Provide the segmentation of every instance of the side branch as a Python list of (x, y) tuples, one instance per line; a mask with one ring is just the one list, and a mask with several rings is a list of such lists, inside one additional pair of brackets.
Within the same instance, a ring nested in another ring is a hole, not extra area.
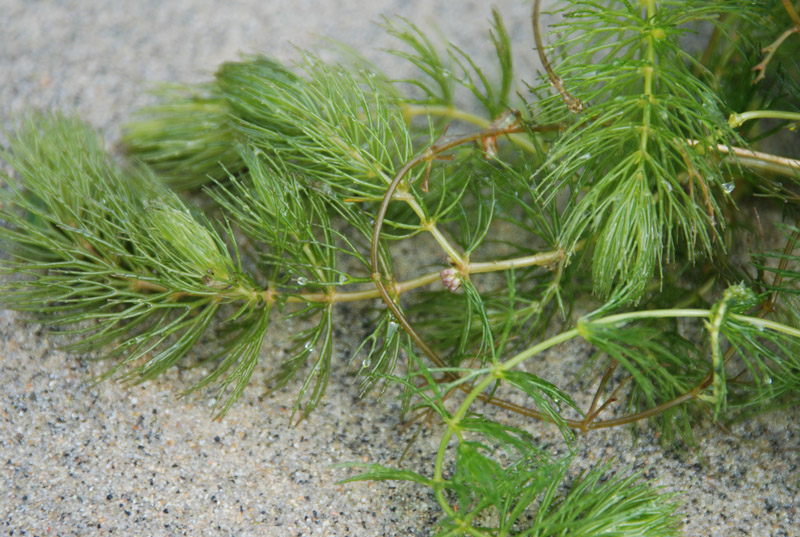
[[(443, 152), (467, 143), (478, 142), (488, 138), (493, 138), (519, 132), (545, 130), (552, 126), (523, 126), (517, 123), (500, 127), (491, 127), (479, 132), (460, 136), (446, 140), (440, 140), (407, 163), (398, 171), (386, 191), (376, 216), (371, 242), (370, 257), (372, 268), (372, 279), (381, 298), (393, 314), (398, 322), (414, 343), (435, 365), (441, 368), (447, 367), (444, 360), (426, 343), (400, 309), (396, 301), (396, 293), (390, 292), (390, 288), (384, 280), (379, 253), (380, 238), (389, 205), (394, 198), (396, 191), (411, 169), (420, 164), (430, 162)], [(543, 413), (490, 395), (479, 393), (476, 398), (501, 408), (542, 421), (553, 421), (550, 417)], [(583, 425), (579, 421), (567, 420), (567, 426), (579, 428)], [(458, 380), (454, 373), (445, 372), (445, 380), (450, 381)], [(471, 391), (470, 387), (462, 384), (457, 387), (466, 393)], [(391, 285), (392, 291), (395, 286)]]
[[(797, 176), (800, 172), (800, 160), (777, 156), (769, 153), (760, 152), (745, 148), (718, 144), (714, 148), (721, 153), (730, 155), (738, 162), (743, 165), (788, 176)], [(691, 148), (700, 145), (699, 140), (687, 139), (686, 142)]]
[(758, 74), (754, 80), (753, 85), (764, 79), (766, 70), (776, 51), (789, 36), (794, 33), (800, 33), (800, 17), (792, 5), (790, 0), (782, 0), (785, 8), (793, 22), (793, 26), (785, 31), (771, 44), (765, 47), (760, 51), (766, 55), (763, 60), (752, 69), (752, 71), (758, 71)]
[(546, 56), (539, 26), (540, 10), (540, 6), (541, 0), (535, 0), (534, 5), (532, 19), (533, 32), (537, 50), (541, 63), (546, 71), (552, 85), (559, 93), (568, 109), (574, 113), (580, 113), (585, 107), (583, 101), (575, 97), (568, 92), (565, 87), (563, 81), (554, 71)]

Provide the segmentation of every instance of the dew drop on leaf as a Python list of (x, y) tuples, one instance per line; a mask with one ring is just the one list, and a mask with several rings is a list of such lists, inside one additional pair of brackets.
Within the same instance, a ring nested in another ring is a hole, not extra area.
[(722, 185), (723, 190), (728, 194), (732, 193), (735, 188), (735, 183), (733, 182), (727, 182)]
[(301, 286), (307, 285), (308, 281), (305, 277), (299, 276), (301, 277), (296, 278), (296, 283)]

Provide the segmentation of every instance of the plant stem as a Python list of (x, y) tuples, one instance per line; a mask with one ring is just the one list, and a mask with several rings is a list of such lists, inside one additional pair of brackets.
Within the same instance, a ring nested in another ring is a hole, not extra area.
[(544, 51), (544, 46), (539, 25), (540, 6), (541, 0), (534, 0), (534, 4), (532, 16), (532, 25), (537, 51), (541, 62), (551, 82), (551, 85), (557, 90), (568, 109), (574, 113), (580, 113), (584, 108), (584, 102), (570, 94), (566, 89), (561, 78), (555, 73)]
[[(529, 126), (525, 129), (517, 124), (500, 127), (491, 127), (479, 132), (439, 141), (401, 167), (388, 187), (376, 215), (371, 242), (370, 255), (372, 270), (371, 277), (382, 299), (414, 344), (440, 368), (446, 368), (444, 361), (427, 343), (414, 328), (395, 301), (395, 297), (389, 291), (383, 277), (379, 251), (381, 233), (385, 220), (389, 205), (393, 200), (400, 185), (412, 168), (424, 162), (430, 162), (443, 152), (463, 144), (525, 130), (531, 131), (548, 130), (552, 129), (554, 125)], [(481, 394), (479, 398), (501, 408), (541, 420), (550, 420), (545, 414), (504, 400)], [(452, 373), (445, 373), (445, 378), (452, 381), (458, 378)], [(459, 390), (468, 391), (468, 387), (459, 384)]]
[[(641, 158), (640, 162), (644, 163), (644, 158), (647, 153), (647, 144), (650, 134), (650, 118), (653, 99), (653, 79), (655, 68), (655, 52), (654, 39), (652, 32), (647, 34), (646, 64), (642, 69), (644, 76), (644, 88), (643, 90), (646, 100), (643, 111), (641, 137), (640, 146)], [(650, 21), (656, 16), (656, 4), (655, 0), (647, 0), (647, 16)], [(640, 163), (640, 169), (644, 165)]]
[(772, 110), (755, 110), (739, 114), (735, 113), (730, 116), (728, 123), (732, 128), (736, 128), (740, 126), (745, 122), (750, 120), (763, 118), (782, 119), (793, 121), (800, 121), (800, 113), (786, 111)]
[[(719, 145), (715, 148), (721, 152), (734, 155), (740, 163), (746, 166), (783, 175), (794, 176), (800, 169), (800, 160), (792, 159), (771, 154), (734, 146)], [(425, 114), (446, 116), (464, 120), (482, 128), (488, 127), (491, 122), (481, 117), (461, 110), (454, 107), (440, 106), (423, 106), (403, 104), (404, 115), (411, 116)], [(791, 112), (775, 111), (754, 111), (740, 114), (732, 114), (728, 124), (735, 128), (748, 120), (756, 118), (755, 114), (765, 113), (757, 117), (774, 117), (790, 120), (800, 120), (800, 114)], [(506, 136), (522, 148), (532, 153), (539, 152), (523, 135), (511, 133)], [(537, 132), (564, 130), (565, 126), (559, 124), (536, 127)], [(689, 146), (697, 146), (700, 141), (688, 139)], [(736, 122), (735, 117), (742, 118), (741, 122)], [(775, 116), (765, 114), (776, 114)]]
[[(458, 430), (458, 425), (464, 417), (472, 404), (481, 394), (485, 389), (495, 381), (497, 377), (493, 374), (487, 376), (471, 389), (462, 403), (456, 412), (447, 422), (447, 427), (441, 438), (434, 465), (434, 481), (440, 483), (444, 482), (443, 473), (444, 459), (450, 439)], [(440, 486), (436, 491), (436, 498), (442, 508), (449, 516), (454, 517), (457, 515), (444, 496), (443, 490)]]
[[(739, 147), (719, 144), (714, 148), (721, 153), (731, 155), (735, 163), (740, 163), (741, 165), (775, 173), (783, 175), (795, 177), (800, 173), (800, 160), (783, 157)], [(697, 140), (687, 139), (686, 142), (691, 147), (697, 146), (702, 144)]]
[(790, 0), (782, 0), (783, 5), (793, 22), (796, 27), (800, 28), (800, 16)]
[(766, 69), (780, 45), (793, 33), (800, 33), (800, 26), (795, 25), (785, 31), (770, 45), (762, 49), (761, 53), (767, 53), (763, 60), (752, 69), (754, 71), (758, 71), (758, 74), (752, 83), (756, 84), (765, 78)]
[[(403, 104), (401, 106), (403, 115), (408, 118), (420, 115), (425, 115), (447, 117), (464, 121), (484, 129), (490, 127), (491, 121), (481, 116), (467, 112), (451, 106), (425, 106), (419, 105)], [(534, 154), (539, 152), (537, 148), (530, 141), (526, 135), (510, 133), (507, 137), (510, 141), (527, 152)]]
[(483, 128), (487, 128), (491, 122), (480, 116), (457, 108), (453, 106), (433, 105), (415, 105), (405, 103), (401, 105), (402, 115), (407, 119), (421, 115), (426, 115), (446, 117), (464, 121)]
[[(531, 266), (547, 266), (564, 258), (563, 250), (556, 250), (510, 259), (464, 264), (462, 272), (465, 275), (500, 271)], [(285, 297), (285, 303), (329, 303), (352, 302), (380, 298), (380, 293), (375, 287), (357, 291), (343, 292), (293, 293)], [(259, 298), (266, 303), (275, 302), (283, 293), (274, 289), (255, 291), (242, 287), (239, 287), (219, 293), (220, 298), (254, 300)], [(392, 290), (396, 296), (441, 280), (441, 271), (433, 271), (408, 280), (394, 283)], [(127, 280), (134, 291), (147, 291), (159, 293), (168, 292), (167, 288), (159, 284), (139, 279)], [(194, 295), (183, 292), (176, 292), (171, 295), (174, 300)], [(582, 241), (577, 248), (582, 246)]]
[(778, 322), (767, 319), (736, 314), (729, 314), (729, 317), (740, 322), (747, 323), (760, 328), (772, 330), (776, 332), (780, 332), (800, 339), (800, 330)]
[[(563, 259), (566, 253), (562, 250), (556, 250), (548, 252), (544, 252), (528, 256), (504, 260), (500, 260), (484, 262), (471, 262), (465, 265), (462, 270), (464, 275), (490, 272), (514, 269), (530, 266), (542, 266), (551, 265)], [(575, 250), (579, 250), (583, 245), (585, 241), (580, 241), (576, 246)]]

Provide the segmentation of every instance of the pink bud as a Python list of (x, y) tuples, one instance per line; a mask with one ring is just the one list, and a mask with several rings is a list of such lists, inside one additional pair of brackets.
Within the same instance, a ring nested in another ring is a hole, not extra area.
[(440, 277), (443, 284), (451, 293), (455, 292), (459, 289), (461, 285), (461, 281), (458, 274), (454, 268), (450, 267), (451, 268), (443, 269), (440, 273)]

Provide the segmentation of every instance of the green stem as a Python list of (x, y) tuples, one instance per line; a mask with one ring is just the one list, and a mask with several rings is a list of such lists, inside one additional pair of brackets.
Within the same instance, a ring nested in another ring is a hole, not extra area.
[(459, 267), (463, 267), (465, 263), (464, 258), (446, 238), (435, 224), (433, 221), (423, 222), (423, 228), (431, 234), (436, 241), (445, 252), (452, 262), (456, 264)]
[(402, 104), (401, 108), (403, 115), (408, 119), (420, 115), (426, 115), (448, 117), (455, 119), (462, 120), (485, 129), (489, 126), (490, 122), (481, 116), (464, 111), (452, 106), (426, 106), (422, 105)]
[[(665, 309), (663, 310), (650, 310), (631, 312), (612, 315), (595, 320), (588, 321), (594, 324), (618, 324), (640, 319), (672, 318), (679, 317), (687, 318), (708, 317), (710, 310), (704, 309)], [(498, 370), (506, 371), (549, 348), (583, 334), (579, 323), (579, 327), (560, 333), (521, 352), (499, 365)], [(750, 317), (744, 317), (749, 323)], [(760, 321), (762, 319), (754, 319)]]
[[(444, 483), (443, 473), (444, 459), (450, 439), (458, 430), (458, 425), (465, 415), (472, 404), (488, 386), (490, 386), (496, 379), (496, 375), (486, 375), (486, 377), (475, 386), (468, 394), (452, 418), (448, 419), (448, 424), (440, 442), (434, 466), (434, 482), (439, 483)], [(455, 512), (444, 496), (444, 492), (442, 487), (438, 487), (436, 491), (436, 498), (443, 510), (451, 517), (456, 517)]]
[[(532, 266), (545, 266), (556, 262), (564, 257), (563, 250), (556, 250), (510, 259), (464, 264), (462, 271), (463, 275), (494, 272)], [(286, 303), (328, 303), (351, 302), (380, 298), (380, 293), (374, 286), (367, 289), (349, 292), (335, 292), (293, 293), (286, 297)], [(274, 289), (256, 290), (239, 286), (216, 294), (221, 299), (255, 301), (259, 298), (268, 304), (274, 302), (282, 293)], [(441, 280), (441, 271), (433, 271), (408, 280), (394, 283), (393, 290), (396, 296)], [(169, 290), (160, 284), (140, 279), (122, 279), (133, 292), (143, 292), (164, 293)], [(186, 292), (177, 292), (170, 295), (173, 300), (194, 296)], [(579, 243), (575, 249), (579, 249), (583, 243)]]
[(409, 192), (401, 192), (393, 198), (406, 202), (419, 218), (421, 227), (432, 235), (434, 239), (452, 260), (460, 267), (464, 264), (463, 258), (438, 227), (435, 221), (429, 220), (425, 214), (423, 208)]
[(778, 322), (762, 318), (747, 316), (736, 314), (730, 314), (729, 318), (734, 319), (740, 322), (747, 323), (760, 328), (769, 329), (776, 332), (780, 332), (800, 339), (800, 330)]
[[(415, 116), (422, 115), (449, 117), (454, 119), (461, 120), (485, 129), (490, 126), (491, 121), (481, 116), (467, 112), (451, 106), (428, 106), (405, 104), (401, 106), (403, 115), (408, 119)], [(534, 144), (530, 141), (526, 135), (518, 134), (508, 134), (507, 137), (513, 143), (527, 152), (534, 154), (538, 154), (539, 152)]]
[[(653, 97), (653, 82), (656, 58), (655, 53), (654, 38), (651, 31), (647, 36), (647, 46), (645, 54), (647, 64), (642, 68), (644, 75), (644, 88), (643, 90), (646, 100), (643, 112), (640, 148), (643, 163), (644, 156), (647, 152), (647, 143), (649, 138), (650, 120)], [(656, 0), (647, 0), (647, 16), (650, 21), (656, 16)]]
[[(576, 328), (560, 333), (521, 352), (494, 368), (491, 374), (486, 375), (468, 394), (454, 415), (448, 420), (448, 424), (440, 442), (434, 468), (434, 481), (440, 483), (444, 482), (443, 474), (444, 460), (449, 442), (452, 437), (458, 430), (458, 425), (467, 413), (471, 405), (478, 399), (482, 392), (498, 379), (502, 377), (502, 373), (509, 370), (530, 358), (552, 347), (581, 335), (580, 329)], [(612, 324), (645, 318), (694, 317), (708, 317), (711, 311), (698, 309), (666, 309), (624, 313), (608, 316), (591, 322), (599, 324)], [(450, 516), (455, 516), (455, 512), (446, 500), (443, 490), (439, 488), (436, 493), (437, 500), (445, 512)], [(667, 404), (676, 405), (693, 398), (693, 395), (687, 394)], [(743, 317), (744, 322), (750, 322), (753, 318)], [(762, 319), (753, 319), (758, 321)]]
[(614, 324), (627, 322), (632, 320), (643, 319), (670, 318), (680, 317), (689, 318), (707, 317), (711, 311), (707, 309), (685, 309), (671, 308), (673, 309), (651, 310), (629, 312), (611, 315), (590, 321), (595, 324)]
[(739, 114), (735, 113), (730, 116), (728, 123), (731, 128), (737, 128), (747, 121), (755, 119), (769, 118), (774, 119), (782, 119), (790, 121), (800, 121), (800, 113), (786, 111), (772, 110), (755, 110)]
[[(484, 262), (472, 262), (465, 265), (462, 269), (462, 275), (483, 273), (522, 268), (529, 266), (542, 266), (551, 265), (559, 261), (564, 258), (565, 254), (564, 250), (553, 250), (555, 251), (544, 252), (528, 256), (504, 260), (499, 260)], [(577, 251), (581, 249), (585, 242), (580, 240), (573, 251)]]

